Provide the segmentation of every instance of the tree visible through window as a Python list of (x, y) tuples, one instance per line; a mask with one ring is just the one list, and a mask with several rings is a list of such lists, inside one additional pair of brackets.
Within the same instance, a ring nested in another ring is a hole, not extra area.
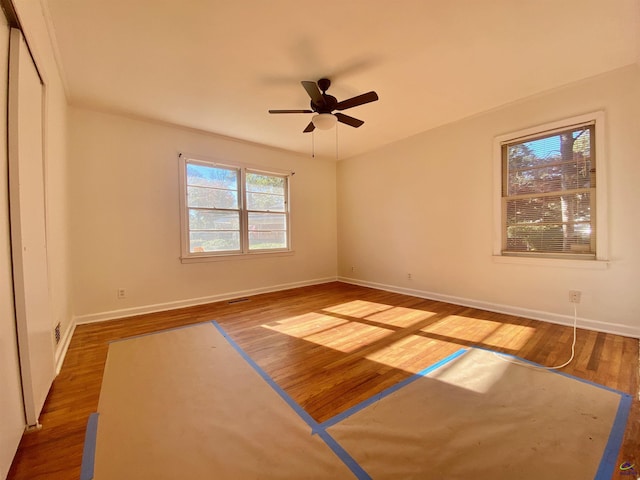
[(595, 257), (595, 200), (596, 188), (594, 134), (594, 125), (592, 123), (502, 144), (502, 172), (503, 254), (533, 253), (548, 256), (562, 256), (567, 255)]
[(237, 254), (264, 251), (280, 251), (289, 249), (288, 179), (287, 175), (248, 170), (240, 167), (215, 165), (207, 162), (183, 159), (184, 176), (185, 220), (186, 233), (184, 255), (195, 256), (218, 254)]

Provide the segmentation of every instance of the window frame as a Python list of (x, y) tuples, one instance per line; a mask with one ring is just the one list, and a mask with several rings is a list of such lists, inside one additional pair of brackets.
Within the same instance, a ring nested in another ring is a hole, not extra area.
[[(493, 149), (494, 164), (493, 251), (493, 260), (502, 263), (512, 263), (600, 268), (599, 262), (608, 262), (607, 197), (607, 161), (605, 153), (605, 115), (603, 111), (597, 111), (531, 127), (495, 137)], [(595, 210), (592, 221), (595, 226), (595, 256), (576, 253), (557, 254), (532, 252), (505, 252), (503, 248), (506, 231), (506, 222), (503, 197), (503, 181), (506, 174), (503, 161), (503, 149), (505, 145), (520, 142), (565, 131), (574, 127), (593, 123), (594, 133), (593, 139), (596, 169)]]
[[(179, 167), (180, 195), (181, 259), (183, 263), (226, 260), (231, 258), (240, 259), (267, 256), (289, 255), (293, 253), (291, 234), (291, 208), (290, 204), (292, 172), (269, 168), (252, 166), (245, 164), (226, 162), (191, 154), (178, 153)], [(228, 250), (216, 252), (190, 252), (190, 235), (187, 175), (187, 164), (199, 165), (207, 167), (234, 170), (238, 172), (238, 201), (239, 223), (239, 238), (240, 248), (236, 250)], [(285, 220), (286, 232), (285, 238), (287, 246), (283, 248), (263, 249), (249, 249), (249, 211), (247, 207), (247, 188), (246, 181), (248, 173), (280, 177), (284, 178), (285, 184), (284, 201), (285, 205), (284, 212), (273, 212), (284, 215)]]

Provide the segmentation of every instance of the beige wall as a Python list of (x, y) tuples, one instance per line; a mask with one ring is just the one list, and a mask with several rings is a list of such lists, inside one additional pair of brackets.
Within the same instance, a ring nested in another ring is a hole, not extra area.
[[(385, 288), (559, 322), (570, 322), (573, 311), (568, 301), (568, 289), (582, 290), (582, 300), (579, 309), (580, 324), (588, 327), (640, 336), (640, 297), (637, 292), (640, 279), (640, 226), (637, 209), (640, 204), (640, 160), (640, 72), (637, 65), (512, 104), (500, 109), (420, 134), (366, 155), (340, 162), (338, 168), (338, 214), (339, 275), (344, 279)], [(611, 262), (607, 270), (598, 270), (496, 263), (492, 260), (493, 198), (493, 140), (494, 136), (600, 109), (605, 110), (608, 171), (609, 257)]]
[[(70, 177), (74, 292), (74, 312), (80, 322), (190, 304), (200, 301), (231, 297), (240, 294), (320, 281), (337, 277), (335, 162), (315, 159), (186, 129), (78, 108), (71, 108), (70, 123), (71, 173)], [(295, 250), (293, 255), (184, 264), (180, 261), (180, 233), (178, 155), (179, 151), (229, 162), (236, 162), (295, 172), (291, 182), (292, 243)], [(127, 299), (117, 299), (117, 288), (126, 289)]]

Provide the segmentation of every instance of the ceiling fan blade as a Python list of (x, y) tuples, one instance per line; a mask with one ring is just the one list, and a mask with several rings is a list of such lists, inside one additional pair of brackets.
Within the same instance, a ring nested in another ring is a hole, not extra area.
[(270, 115), (271, 114), (281, 114), (302, 113), (313, 113), (313, 111), (311, 110), (306, 109), (294, 110), (289, 110), (285, 109), (283, 110), (269, 110)]
[(341, 113), (335, 113), (334, 115), (336, 116), (339, 122), (349, 125), (355, 128), (357, 128), (364, 124), (365, 122), (361, 120), (355, 118)]
[(335, 108), (337, 110), (343, 110), (351, 108), (378, 100), (379, 98), (375, 90), (367, 93), (356, 96), (349, 99), (338, 102)]
[(314, 104), (318, 106), (325, 106), (325, 100), (316, 83), (311, 81), (302, 81), (301, 83), (307, 92), (311, 99)]
[(315, 128), (315, 124), (314, 126), (313, 122), (310, 122), (307, 126), (303, 131), (303, 133), (307, 133), (312, 132)]

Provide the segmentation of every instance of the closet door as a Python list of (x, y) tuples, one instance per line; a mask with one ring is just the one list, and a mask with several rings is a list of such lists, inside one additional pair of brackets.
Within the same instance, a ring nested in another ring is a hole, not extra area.
[(5, 479), (24, 430), (25, 422), (18, 353), (14, 301), (9, 214), (9, 190), (7, 144), (7, 104), (10, 28), (4, 15), (0, 10), (0, 413), (0, 479)]
[(46, 234), (45, 188), (43, 146), (43, 84), (20, 30), (12, 29), (10, 38), (9, 97), (8, 115), (9, 123), (9, 164), (10, 212), (16, 319), (25, 413), (28, 426), (35, 427), (55, 375), (53, 322), (50, 304)]

